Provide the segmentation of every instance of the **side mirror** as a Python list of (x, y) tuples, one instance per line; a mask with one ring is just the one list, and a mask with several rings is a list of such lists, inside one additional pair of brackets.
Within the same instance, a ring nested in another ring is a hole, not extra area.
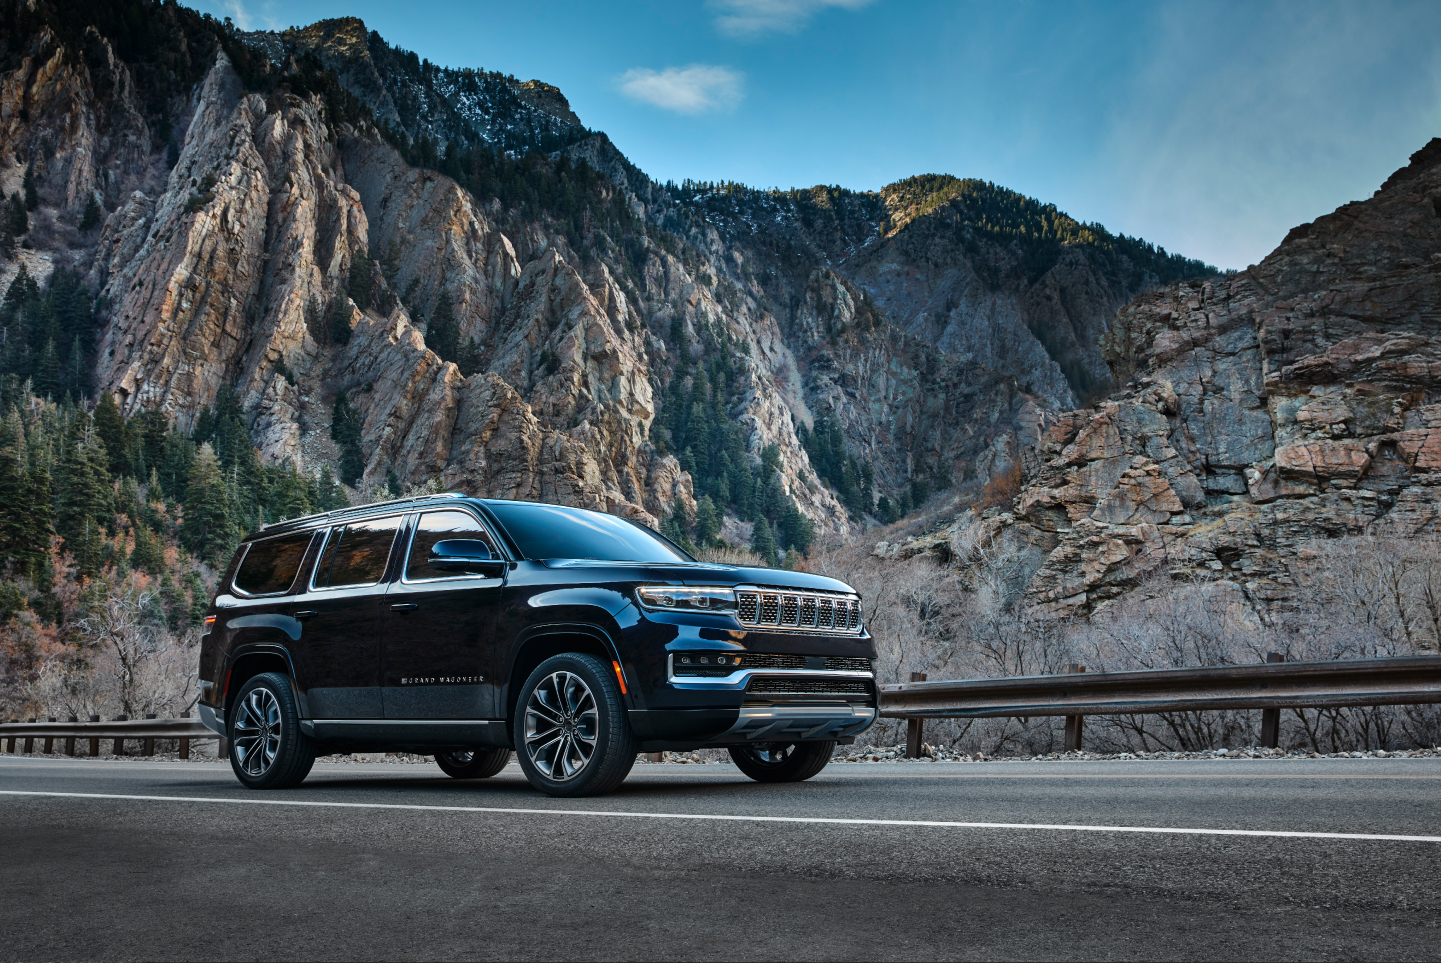
[(437, 542), (432, 548), (428, 558), (428, 566), (432, 569), (449, 572), (473, 572), (494, 575), (499, 575), (505, 568), (505, 560), (494, 557), (485, 541), (476, 539), (450, 539)]

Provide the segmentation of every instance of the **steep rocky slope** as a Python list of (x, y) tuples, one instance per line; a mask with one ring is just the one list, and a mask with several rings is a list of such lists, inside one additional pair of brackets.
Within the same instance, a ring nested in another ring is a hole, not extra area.
[(1432, 140), (1368, 200), (1348, 204), (1292, 231), (1265, 261), (1233, 277), (1183, 283), (1141, 296), (1123, 309), (1100, 343), (1121, 391), (1095, 407), (1049, 418), (1029, 453), (1026, 484), (1010, 512), (964, 516), (947, 531), (917, 544), (934, 545), (961, 530), (997, 534), (1031, 559), (1028, 599), (1055, 612), (1087, 611), (1158, 572), (1180, 577), (1202, 570), (1235, 581), (1261, 606), (1290, 598), (1291, 565), (1313, 539), (1365, 534), (1403, 537), (1441, 532), (1441, 140)]
[[(72, 264), (87, 273), (101, 323), (93, 351), (62, 362), (92, 372), (87, 389), (113, 391), (127, 415), (153, 407), (187, 427), (228, 387), (237, 390), (264, 461), (313, 469), (338, 457), (330, 425), (341, 391), (361, 417), (362, 487), (429, 482), (499, 496), (556, 499), (660, 522), (693, 523), (700, 493), (747, 519), (763, 515), (800, 541), (791, 503), (823, 533), (846, 538), (881, 493), (904, 505), (930, 487), (985, 480), (1011, 468), (1048, 415), (1106, 384), (1094, 344), (1117, 306), (1175, 273), (1207, 270), (987, 184), (921, 177), (872, 195), (841, 191), (761, 192), (656, 185), (600, 134), (585, 129), (556, 88), (496, 74), (442, 69), (388, 45), (353, 18), (280, 33), (243, 34), (184, 10), (131, 0), (122, 17), (106, 7), (6, 4), (8, 54), (0, 84), (0, 178), (8, 195), (31, 167), (40, 192), (25, 250), (2, 268), (5, 285), (22, 261), (33, 274)], [(816, 466), (812, 428), (835, 425), (840, 452)], [(103, 229), (86, 232), (75, 227), (92, 197), (102, 203)]]

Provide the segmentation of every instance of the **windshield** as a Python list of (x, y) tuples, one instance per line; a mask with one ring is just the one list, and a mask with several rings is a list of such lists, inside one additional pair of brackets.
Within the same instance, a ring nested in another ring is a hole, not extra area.
[(528, 559), (582, 559), (608, 561), (671, 562), (692, 562), (690, 557), (653, 531), (630, 521), (598, 512), (533, 503), (489, 503), (488, 505)]

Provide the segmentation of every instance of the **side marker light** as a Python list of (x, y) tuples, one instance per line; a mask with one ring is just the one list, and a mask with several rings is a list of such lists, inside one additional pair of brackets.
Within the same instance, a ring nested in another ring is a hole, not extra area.
[(621, 666), (619, 662), (613, 660), (612, 664), (616, 673), (623, 696), (628, 694), (626, 684)]

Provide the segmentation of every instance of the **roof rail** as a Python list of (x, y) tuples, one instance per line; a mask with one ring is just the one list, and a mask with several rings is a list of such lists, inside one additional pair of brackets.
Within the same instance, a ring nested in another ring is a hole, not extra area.
[(326, 519), (333, 519), (386, 507), (412, 504), (433, 499), (469, 497), (462, 492), (443, 492), (420, 496), (415, 496), (376, 502), (293, 518), (266, 524), (261, 526), (261, 531), (284, 525), (289, 525)]

